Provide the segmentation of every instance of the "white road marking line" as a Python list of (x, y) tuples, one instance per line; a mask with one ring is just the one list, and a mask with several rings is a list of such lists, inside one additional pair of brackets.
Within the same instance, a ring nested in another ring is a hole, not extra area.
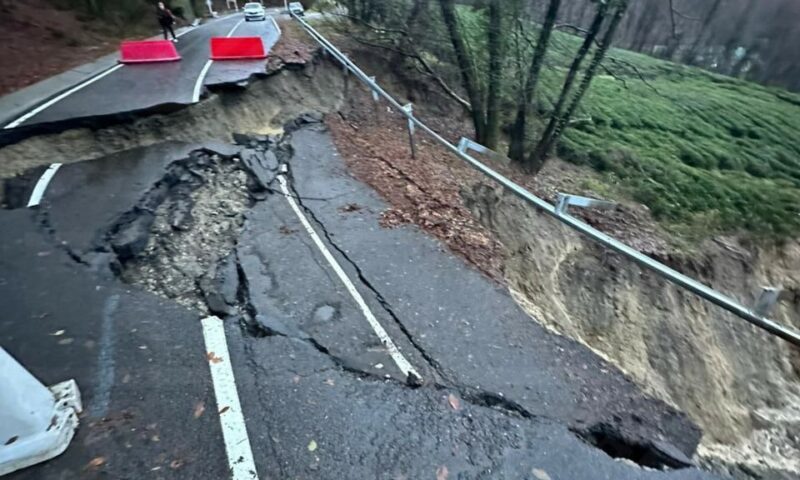
[(15, 128), (39, 113), (69, 96), (94, 83), (116, 71), (124, 66), (124, 64), (118, 64), (80, 84), (72, 88), (39, 106), (15, 120), (6, 125), (3, 129), (8, 129)]
[(272, 16), (270, 17), (278, 33), (279, 37), (282, 35), (282, 32), (274, 16)]
[(176, 38), (179, 38), (193, 31), (199, 27), (191, 27), (189, 28), (176, 34)]
[[(205, 79), (213, 63), (213, 60), (208, 60), (201, 71), (197, 79), (194, 87), (193, 92), (192, 102), (195, 103), (199, 102), (202, 89)], [(232, 28), (226, 36), (229, 39), (233, 34), (244, 21), (244, 19), (242, 19)]]
[(31, 207), (38, 206), (51, 180), (62, 165), (61, 163), (52, 163), (39, 179), (36, 184), (26, 207)]
[(230, 38), (239, 27), (245, 20), (243, 19), (241, 19), (233, 28), (227, 35), (228, 38)]
[(223, 322), (219, 318), (212, 316), (201, 320), (207, 354), (224, 441), (232, 480), (258, 480), (258, 476), (236, 386), (225, 334)]
[(279, 175), (278, 177), (283, 195), (315, 244), (356, 302), (372, 328), (382, 343), (387, 349), (391, 357), (403, 374), (407, 376), (412, 374), (421, 380), (420, 375), (402, 354), (386, 331), (378, 321), (365, 301), (352, 282), (316, 232), (298, 206), (288, 188), (284, 175)]
[(193, 97), (192, 102), (195, 103), (199, 102), (200, 98), (201, 91), (207, 74), (209, 70), (213, 63), (213, 60), (208, 60), (204, 66), (195, 84), (193, 92)]

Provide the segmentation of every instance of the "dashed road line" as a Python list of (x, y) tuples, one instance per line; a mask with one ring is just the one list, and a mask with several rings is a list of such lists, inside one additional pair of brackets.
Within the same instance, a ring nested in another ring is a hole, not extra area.
[(403, 374), (407, 376), (412, 375), (421, 380), (421, 376), (400, 351), (389, 335), (379, 322), (357, 289), (316, 232), (297, 204), (289, 190), (284, 175), (279, 175), (278, 178), (283, 195), (315, 244), (344, 285), (360, 309), (375, 333), (386, 348), (392, 359)]
[(210, 316), (201, 321), (208, 360), (226, 452), (232, 480), (259, 480), (253, 456), (245, 421), (243, 416), (227, 344), (223, 322), (218, 317)]
[(213, 60), (208, 60), (201, 71), (195, 84), (193, 92), (192, 102), (195, 103), (199, 102), (202, 89), (206, 76), (209, 70), (213, 63)]
[[(197, 79), (194, 87), (193, 92), (192, 102), (195, 103), (199, 102), (202, 89), (205, 79), (210, 69), (213, 64), (213, 60), (208, 60), (205, 64), (199, 75)], [(228, 33), (225, 37), (230, 38), (239, 27), (244, 21), (242, 18)]]
[(233, 34), (245, 20), (246, 19), (241, 19), (232, 29), (226, 36), (228, 38), (230, 38)]
[(61, 163), (53, 163), (43, 173), (36, 184), (26, 207), (34, 207), (39, 205), (50, 182), (62, 165)]
[(282, 32), (274, 16), (270, 16), (272, 22), (277, 32), (279, 37), (282, 36)]

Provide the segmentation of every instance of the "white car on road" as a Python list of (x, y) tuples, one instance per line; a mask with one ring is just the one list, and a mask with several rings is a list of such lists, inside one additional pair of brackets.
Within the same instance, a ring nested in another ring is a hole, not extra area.
[(266, 12), (263, 5), (258, 2), (251, 2), (244, 5), (244, 9), (245, 20), (249, 22), (254, 20), (258, 21), (262, 21), (266, 20)]

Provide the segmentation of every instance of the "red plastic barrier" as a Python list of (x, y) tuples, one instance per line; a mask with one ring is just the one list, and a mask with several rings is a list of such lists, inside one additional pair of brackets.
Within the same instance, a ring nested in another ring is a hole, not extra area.
[(121, 44), (120, 51), (121, 56), (120, 61), (123, 63), (140, 63), (176, 61), (181, 59), (172, 41), (158, 40), (156, 41), (126, 41)]
[(232, 60), (255, 59), (263, 59), (267, 57), (261, 37), (234, 37), (228, 38), (216, 37), (211, 39), (211, 60)]

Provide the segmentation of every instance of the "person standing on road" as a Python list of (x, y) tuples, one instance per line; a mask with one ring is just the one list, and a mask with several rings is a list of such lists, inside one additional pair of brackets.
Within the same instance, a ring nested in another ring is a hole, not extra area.
[(176, 43), (179, 42), (172, 27), (175, 23), (175, 18), (171, 11), (165, 7), (164, 2), (159, 2), (157, 9), (157, 16), (159, 24), (162, 28), (165, 40), (168, 40), (168, 32), (172, 37), (172, 41)]

